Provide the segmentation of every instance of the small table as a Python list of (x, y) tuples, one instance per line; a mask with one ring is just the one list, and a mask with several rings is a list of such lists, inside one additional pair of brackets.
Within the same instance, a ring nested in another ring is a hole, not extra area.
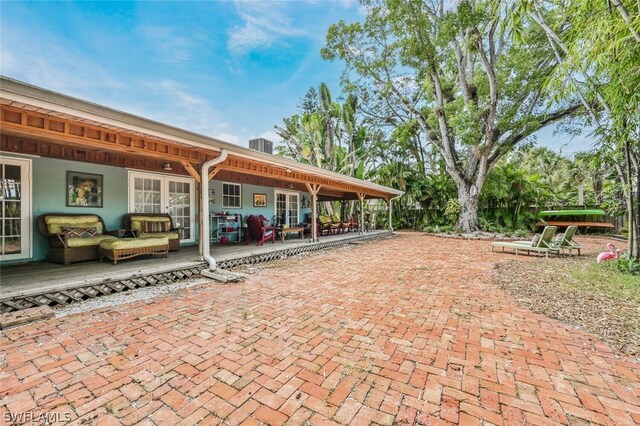
[(278, 229), (280, 233), (281, 237), (281, 241), (284, 242), (286, 234), (294, 233), (298, 233), (299, 234), (299, 238), (302, 239), (303, 237), (303, 233), (305, 228), (301, 227), (288, 227), (286, 228), (280, 228)]

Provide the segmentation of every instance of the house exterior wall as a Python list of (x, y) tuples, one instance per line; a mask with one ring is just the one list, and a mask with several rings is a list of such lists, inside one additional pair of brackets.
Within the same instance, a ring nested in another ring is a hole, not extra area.
[[(211, 189), (215, 189), (215, 203), (210, 204), (210, 211), (212, 214), (223, 211), (232, 214), (242, 214), (244, 221), (250, 214), (259, 215), (261, 214), (271, 221), (275, 213), (275, 189), (271, 187), (258, 186), (249, 184), (241, 184), (241, 208), (227, 208), (222, 206), (223, 194), (222, 189), (223, 181), (213, 180), (209, 184)], [(267, 200), (267, 205), (263, 207), (253, 207), (253, 193), (266, 194)], [(303, 220), (305, 213), (310, 213), (310, 208), (300, 208), (300, 221)], [(305, 192), (299, 192), (301, 201), (303, 195), (309, 200), (309, 194)], [(284, 190), (285, 191), (297, 192), (298, 191)]]
[[(127, 188), (127, 171), (121, 168), (78, 162), (37, 157), (24, 157), (5, 153), (1, 154), (6, 157), (31, 158), (32, 164), (32, 258), (9, 261), (2, 261), (0, 265), (7, 265), (13, 263), (22, 263), (30, 261), (45, 260), (49, 246), (46, 240), (38, 231), (37, 219), (41, 214), (50, 213), (96, 214), (102, 217), (108, 230), (116, 230), (122, 227), (122, 216), (127, 213), (128, 204), (127, 191), (118, 190), (117, 188)], [(66, 171), (84, 172), (103, 175), (103, 208), (66, 207)]]

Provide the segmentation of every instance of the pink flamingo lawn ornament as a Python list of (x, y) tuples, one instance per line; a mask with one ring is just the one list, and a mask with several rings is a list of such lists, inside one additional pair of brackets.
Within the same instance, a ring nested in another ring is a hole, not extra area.
[(604, 261), (609, 260), (614, 260), (619, 258), (621, 251), (620, 249), (616, 249), (614, 245), (611, 243), (607, 243), (607, 247), (608, 251), (603, 252), (598, 255), (597, 258), (597, 263), (599, 264)]

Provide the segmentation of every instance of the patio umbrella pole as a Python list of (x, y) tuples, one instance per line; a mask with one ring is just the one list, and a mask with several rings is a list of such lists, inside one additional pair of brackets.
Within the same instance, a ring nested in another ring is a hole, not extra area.
[(243, 275), (217, 269), (217, 265), (216, 260), (210, 255), (210, 224), (209, 217), (210, 213), (208, 200), (209, 182), (209, 171), (212, 167), (225, 161), (228, 155), (227, 149), (222, 149), (219, 156), (203, 164), (201, 170), (201, 185), (202, 223), (201, 236), (203, 243), (201, 246), (201, 256), (208, 264), (209, 268), (201, 271), (201, 274), (205, 276), (221, 282), (237, 281), (243, 277)]

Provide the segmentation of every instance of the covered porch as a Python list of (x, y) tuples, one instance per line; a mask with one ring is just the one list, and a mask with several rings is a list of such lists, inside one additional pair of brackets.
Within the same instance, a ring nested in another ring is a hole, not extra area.
[[(2, 267), (2, 286), (0, 286), (0, 313), (4, 313), (36, 306), (46, 306), (64, 305), (78, 301), (143, 287), (166, 284), (182, 280), (199, 274), (207, 265), (201, 258), (198, 247), (190, 246), (169, 254), (168, 258), (149, 257), (145, 256), (124, 261), (114, 265), (110, 262), (89, 261), (66, 265), (43, 262), (38, 262)], [(391, 235), (391, 231), (379, 230), (369, 232), (340, 234), (321, 237), (319, 242), (311, 242), (307, 239), (290, 238), (283, 241), (277, 240), (274, 244), (268, 243), (258, 247), (254, 244), (245, 245), (240, 243), (225, 245), (216, 244), (210, 247), (211, 254), (216, 260), (219, 268), (228, 268), (283, 258), (303, 253), (347, 245), (370, 239), (379, 238)]]
[[(222, 234), (220, 228), (210, 226), (210, 216), (235, 216), (241, 224), (250, 215), (263, 215), (291, 228), (307, 223), (312, 229), (311, 235), (315, 236), (320, 202), (354, 200), (358, 205), (358, 222), (364, 225), (367, 200), (383, 200), (389, 213), (387, 227), (391, 229), (391, 202), (402, 192), (378, 184), (229, 143), (3, 77), (0, 89), (0, 165), (8, 170), (20, 170), (19, 177), (4, 178), (3, 184), (21, 189), (9, 202), (23, 207), (11, 210), (1, 209), (2, 219), (16, 225), (10, 234), (2, 235), (0, 265), (47, 259), (47, 241), (35, 226), (38, 216), (51, 213), (74, 214), (94, 214), (100, 216), (110, 231), (124, 228), (122, 217), (128, 213), (168, 214), (183, 232), (180, 242), (183, 246), (200, 245), (202, 258), (207, 258), (206, 247)], [(80, 190), (75, 177), (89, 180), (99, 199), (95, 204), (77, 204), (69, 194)], [(339, 221), (347, 221), (353, 218), (341, 217)]]

